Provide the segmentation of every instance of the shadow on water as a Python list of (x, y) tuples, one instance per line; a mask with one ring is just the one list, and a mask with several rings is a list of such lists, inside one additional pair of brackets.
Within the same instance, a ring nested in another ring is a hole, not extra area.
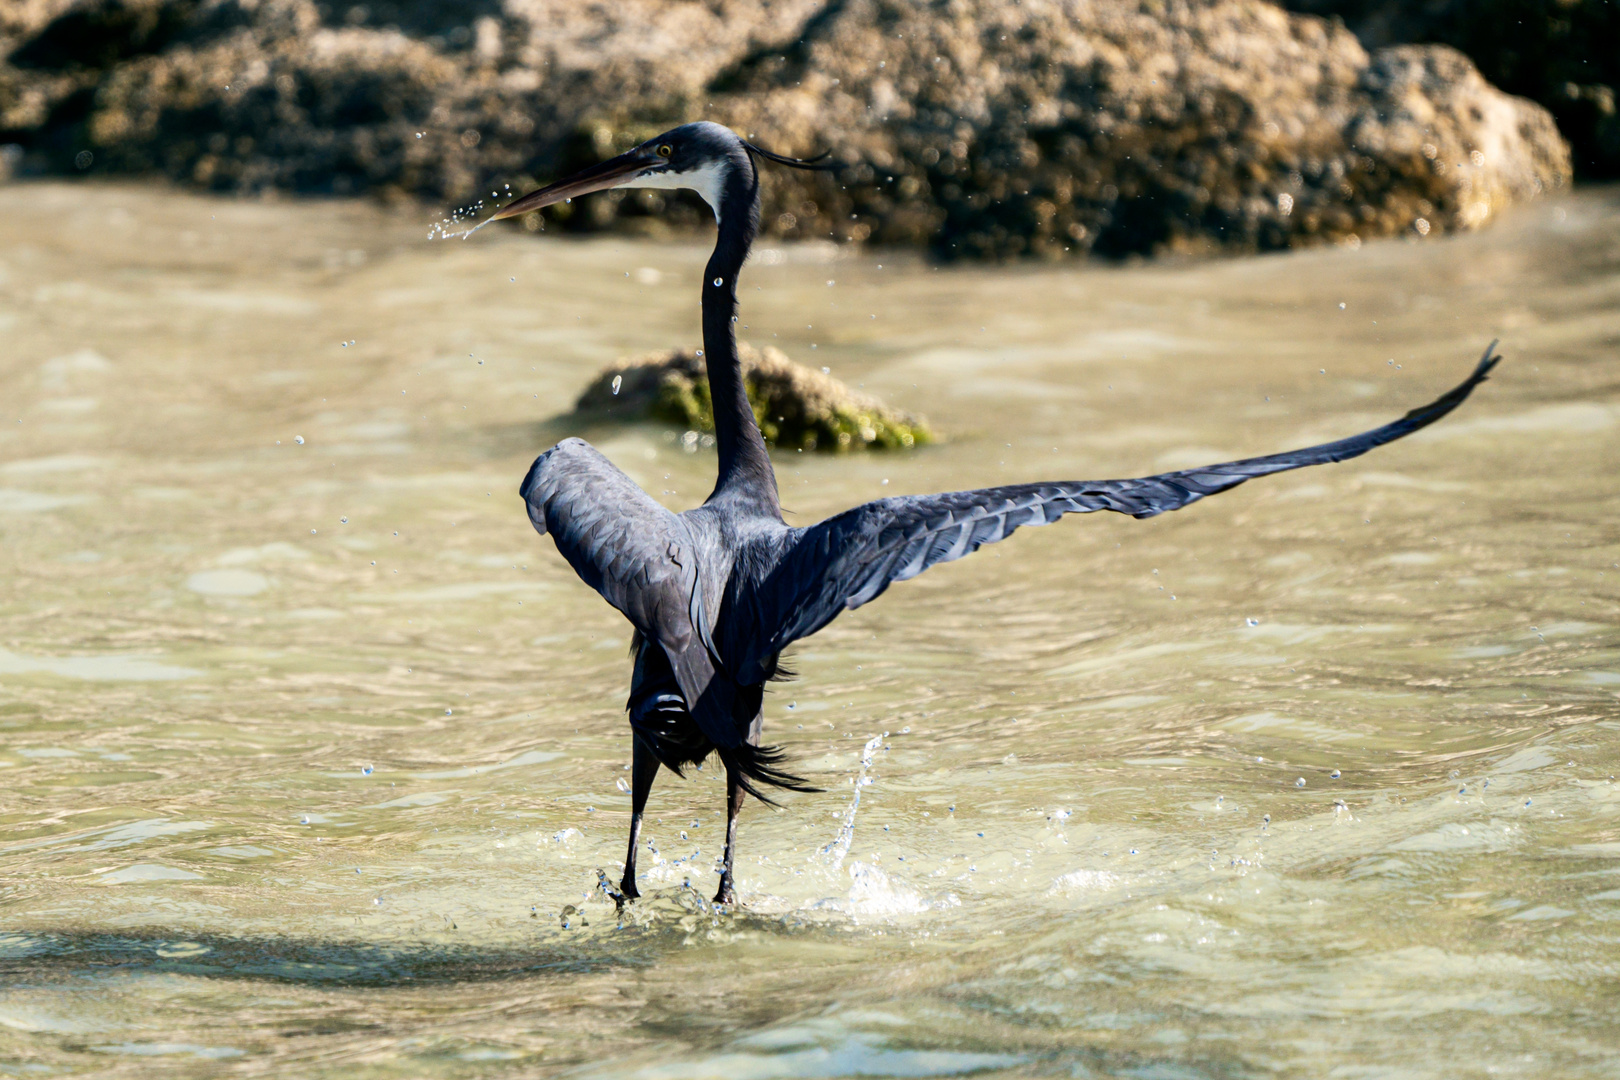
[(715, 907), (689, 888), (651, 895), (620, 911), (600, 896), (583, 908), (565, 907), (563, 916), (539, 915), (527, 942), (507, 940), (462, 943), (440, 940), (400, 940), (325, 939), (274, 932), (235, 934), (156, 927), (103, 930), (83, 928), (0, 931), (0, 982), (53, 981), (69, 975), (118, 971), (135, 974), (175, 974), (218, 979), (244, 979), (318, 986), (373, 988), (555, 978), (565, 980), (622, 971), (645, 971), (683, 946), (702, 940), (719, 946), (742, 937), (802, 938), (826, 935), (835, 940), (847, 936), (848, 927), (838, 921), (822, 922)]
[[(276, 984), (320, 993), (418, 988), (531, 987), (607, 974), (649, 996), (632, 1010), (615, 1041), (591, 1051), (582, 1046), (550, 1060), (554, 1067), (588, 1068), (591, 1075), (633, 1078), (701, 1078), (723, 1073), (739, 1077), (1109, 1075), (1222, 1080), (1255, 1074), (1239, 1053), (1086, 1045), (1056, 1027), (1020, 1014), (973, 981), (954, 986), (928, 963), (912, 973), (913, 991), (935, 982), (921, 1010), (844, 974), (842, 1001), (829, 1008), (785, 1009), (776, 994), (721, 990), (717, 1014), (695, 1013), (656, 970), (656, 961), (691, 937), (691, 919), (665, 904), (652, 919), (608, 929), (606, 925), (572, 943), (538, 942), (532, 947), (436, 943), (404, 944), (210, 933), (179, 936), (154, 929), (113, 932), (87, 930), (27, 931), (0, 934), (0, 983), (21, 991), (101, 976), (171, 976)], [(819, 928), (756, 915), (682, 909), (705, 927), (751, 935), (765, 930), (792, 937), (815, 936)], [(283, 1016), (275, 1052), (300, 1056), (310, 1049), (285, 1037), (379, 1038), (385, 1027), (326, 1021), (317, 1032)], [(63, 1044), (74, 1053), (203, 1055), (208, 1048), (171, 1041), (162, 1043)], [(569, 1025), (565, 1013), (583, 1003), (546, 994), (547, 1023)], [(1170, 1027), (1198, 1024), (1197, 1012), (1167, 1004), (1157, 1018)], [(225, 1022), (219, 1036), (242, 1046), (255, 1044), (255, 1029)], [(751, 982), (763, 973), (745, 962), (739, 974)], [(600, 999), (587, 991), (585, 1008), (601, 1009)], [(779, 970), (790, 984), (804, 977)]]
[(376, 988), (405, 985), (470, 983), (522, 978), (582, 976), (650, 962), (581, 945), (538, 944), (533, 947), (378, 943), (199, 933), (181, 937), (156, 930), (115, 932), (65, 930), (0, 934), (0, 982), (52, 981), (68, 975), (118, 971), (146, 974), (180, 974), (207, 978), (252, 979), (287, 983)]

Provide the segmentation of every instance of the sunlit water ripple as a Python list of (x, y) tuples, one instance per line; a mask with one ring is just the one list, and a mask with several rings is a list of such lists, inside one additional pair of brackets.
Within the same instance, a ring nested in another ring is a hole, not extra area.
[[(770, 695), (767, 732), (824, 791), (743, 812), (737, 912), (711, 909), (723, 787), (714, 767), (654, 788), (639, 904), (621, 917), (597, 887), (599, 869), (617, 878), (626, 823), (628, 627), (530, 530), (514, 490), (532, 456), (572, 428), (556, 418), (599, 367), (621, 355), (694, 342), (704, 245), (554, 240), (489, 229), (466, 243), (426, 242), (418, 216), (351, 203), (224, 202), (146, 189), (45, 184), (7, 187), (0, 211), (0, 967), (0, 1071), (107, 1075), (780, 1077), (993, 1075), (1459, 1077), (1613, 1075), (1620, 905), (1620, 530), (1620, 197), (1606, 189), (1528, 208), (1482, 236), (1184, 265), (935, 269), (895, 253), (775, 250), (745, 271), (742, 332), (930, 418), (949, 440), (909, 456), (777, 457), (785, 503), (803, 523), (869, 497), (1031, 479), (1134, 475), (1328, 440), (1381, 423), (1457, 382), (1493, 336), (1508, 359), (1462, 410), (1432, 430), (1353, 462), (1270, 478), (1147, 523), (1098, 514), (1020, 536), (904, 585), (795, 648), (801, 678)], [(672, 507), (695, 505), (713, 480), (713, 457), (649, 426), (580, 431)]]

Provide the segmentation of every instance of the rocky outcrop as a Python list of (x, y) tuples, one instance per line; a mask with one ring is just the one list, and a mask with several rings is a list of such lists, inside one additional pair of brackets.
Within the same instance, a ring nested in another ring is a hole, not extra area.
[[(464, 202), (552, 178), (689, 118), (717, 118), (786, 153), (831, 148), (846, 168), (835, 177), (772, 171), (764, 227), (772, 234), (929, 245), (940, 255), (986, 258), (1269, 249), (1402, 233), (1430, 236), (1485, 224), (1500, 208), (1568, 182), (1569, 154), (1545, 109), (1490, 88), (1462, 55), (1440, 46), (1367, 50), (1342, 26), (1255, 0), (637, 0), (598, 6), (559, 0), (394, 0), (350, 5), (297, 0), (24, 0), (0, 22), (0, 139), (22, 146), (24, 168), (155, 173), (221, 190), (363, 191)], [(554, 209), (569, 229), (701, 220), (704, 212), (684, 196), (625, 191)]]
[[(775, 347), (756, 348), (746, 342), (738, 344), (747, 394), (766, 443), (781, 448), (838, 452), (865, 449), (907, 449), (933, 441), (933, 435), (923, 420), (893, 409), (822, 372), (796, 364)], [(579, 398), (575, 409), (582, 414), (625, 420), (656, 420), (690, 433), (690, 443), (714, 429), (705, 362), (700, 350), (662, 351), (623, 361), (602, 371)]]
[(1509, 92), (1531, 98), (1548, 109), (1571, 144), (1576, 174), (1594, 179), (1620, 177), (1620, 3), (1608, 0), (1288, 0), (1284, 4), (1293, 10), (1340, 18), (1370, 49), (1400, 43), (1442, 43), (1464, 51), (1489, 81)]

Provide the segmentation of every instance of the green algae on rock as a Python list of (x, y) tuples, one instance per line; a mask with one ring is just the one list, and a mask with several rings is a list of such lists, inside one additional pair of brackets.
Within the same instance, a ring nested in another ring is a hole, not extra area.
[[(793, 362), (777, 348), (738, 343), (747, 394), (766, 443), (780, 448), (840, 452), (861, 449), (906, 449), (935, 440), (924, 420), (891, 408), (826, 374)], [(713, 432), (713, 413), (702, 350), (672, 349), (623, 360), (603, 370), (578, 398), (576, 411), (633, 420), (653, 419), (698, 432)]]

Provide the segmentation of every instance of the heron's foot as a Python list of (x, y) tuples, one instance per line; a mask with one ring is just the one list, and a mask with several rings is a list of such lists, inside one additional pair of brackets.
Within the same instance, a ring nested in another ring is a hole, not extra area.
[(633, 880), (628, 880), (628, 887), (622, 882), (620, 889), (615, 889), (610, 883), (605, 872), (598, 868), (598, 887), (601, 892), (615, 903), (617, 909), (622, 910), (626, 903), (639, 895), (635, 890)]
[(618, 902), (620, 907), (629, 902), (638, 899), (640, 895), (632, 876), (627, 875), (620, 881)]
[(727, 875), (722, 877), (719, 889), (714, 899), (714, 904), (735, 905), (736, 901), (735, 891), (731, 877)]

